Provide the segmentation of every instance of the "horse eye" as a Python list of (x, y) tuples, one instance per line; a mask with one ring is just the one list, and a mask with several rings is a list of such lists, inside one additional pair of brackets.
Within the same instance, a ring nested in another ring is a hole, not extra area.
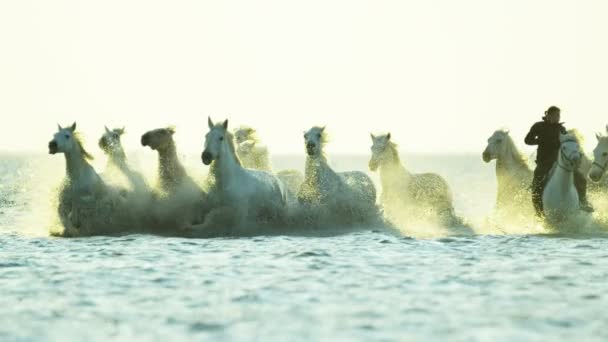
[(608, 156), (608, 152), (603, 152), (602, 155), (603, 156), (605, 157)]
[(70, 139), (70, 135), (67, 135), (66, 133), (65, 137), (66, 139)]
[(317, 135), (318, 138), (321, 138), (321, 134), (319, 132)]
[(497, 142), (498, 143), (502, 143), (502, 139), (498, 139)]
[(224, 140), (224, 137), (220, 137), (219, 140), (222, 141)]

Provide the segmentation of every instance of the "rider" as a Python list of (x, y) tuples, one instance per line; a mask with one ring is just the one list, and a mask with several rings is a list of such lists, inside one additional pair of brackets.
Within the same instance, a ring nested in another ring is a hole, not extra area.
[[(525, 139), (526, 145), (538, 145), (536, 161), (537, 166), (534, 172), (532, 184), (532, 199), (537, 215), (541, 217), (543, 212), (542, 203), (542, 195), (547, 178), (549, 172), (557, 160), (560, 146), (560, 133), (565, 135), (566, 129), (560, 121), (560, 109), (555, 106), (551, 106), (545, 113), (545, 115), (540, 122), (536, 122), (531, 128)], [(594, 210), (587, 201), (586, 192), (587, 181), (585, 176), (578, 169), (574, 171), (574, 184), (579, 196), (581, 209), (590, 212)]]

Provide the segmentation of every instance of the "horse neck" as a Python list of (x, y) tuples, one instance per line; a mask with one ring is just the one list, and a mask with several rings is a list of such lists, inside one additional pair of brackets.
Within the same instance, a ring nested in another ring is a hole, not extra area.
[(383, 189), (391, 189), (390, 183), (394, 182), (395, 177), (409, 178), (410, 174), (405, 167), (401, 162), (398, 152), (394, 150), (390, 153), (392, 153), (392, 158), (383, 162), (383, 163), (379, 165), (379, 170), (381, 182), (383, 186)]
[(122, 146), (119, 146), (109, 154), (109, 162), (112, 163), (120, 169), (123, 170), (127, 168), (126, 157), (126, 155)]
[(331, 168), (325, 155), (322, 154), (318, 156), (307, 156), (305, 168), (305, 179), (307, 183), (316, 183), (320, 182), (321, 178), (327, 173), (335, 173)]
[(220, 157), (215, 161), (212, 168), (212, 172), (219, 186), (221, 187), (230, 182), (236, 180), (239, 174), (244, 171), (244, 169), (233, 148), (230, 147), (227, 142), (227, 144), (222, 144), (222, 148), (220, 152)]
[(185, 169), (180, 163), (174, 143), (170, 143), (167, 147), (158, 150), (159, 160), (159, 172), (161, 183), (166, 188), (172, 183), (176, 182), (182, 177), (186, 175)]
[(528, 173), (529, 169), (527, 165), (521, 156), (519, 152), (512, 142), (510, 140), (506, 151), (503, 155), (499, 155), (496, 160), (496, 172), (497, 176), (510, 175), (515, 173), (519, 176), (523, 176), (522, 173)]
[(547, 185), (551, 184), (553, 189), (559, 190), (560, 193), (565, 193), (569, 191), (571, 187), (574, 187), (574, 170), (570, 171), (565, 170), (560, 164), (563, 165), (562, 158), (563, 158), (561, 150), (558, 155), (558, 160), (550, 177), (549, 181)]
[(70, 181), (77, 181), (83, 174), (87, 172), (91, 172), (95, 173), (93, 168), (84, 157), (83, 152), (79, 149), (75, 150), (65, 154), (66, 162), (66, 173)]

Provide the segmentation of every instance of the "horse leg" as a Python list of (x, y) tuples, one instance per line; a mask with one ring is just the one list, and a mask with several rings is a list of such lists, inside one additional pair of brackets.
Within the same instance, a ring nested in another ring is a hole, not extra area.
[(191, 225), (187, 230), (191, 234), (196, 237), (204, 237), (225, 236), (230, 234), (231, 228), (235, 226), (237, 222), (237, 218), (235, 214), (235, 208), (227, 206), (221, 206), (213, 209), (206, 215), (202, 224)]

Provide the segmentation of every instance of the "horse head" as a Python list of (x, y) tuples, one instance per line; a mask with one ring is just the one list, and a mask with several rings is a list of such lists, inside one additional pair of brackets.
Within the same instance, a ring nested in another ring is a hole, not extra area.
[(509, 131), (505, 130), (496, 130), (493, 134), (488, 140), (488, 144), (482, 154), (483, 161), (487, 163), (495, 159), (500, 159), (506, 157), (509, 140)]
[(99, 147), (106, 153), (111, 153), (117, 148), (121, 146), (121, 137), (125, 132), (125, 128), (118, 128), (111, 130), (106, 126), (104, 126), (105, 131), (99, 141)]
[(170, 147), (174, 145), (173, 138), (175, 131), (175, 127), (169, 126), (171, 127), (157, 129), (146, 132), (141, 138), (141, 142), (142, 146), (147, 146), (154, 150), (163, 150)]
[(569, 134), (560, 134), (560, 158), (557, 164), (568, 169), (573, 169), (577, 168), (580, 164), (582, 159), (582, 155), (580, 146), (577, 140), (573, 135)]
[(58, 126), (58, 130), (55, 134), (52, 140), (48, 143), (49, 152), (50, 154), (63, 153), (69, 153), (76, 149), (77, 145), (75, 138), (76, 123), (74, 122), (72, 126), (66, 128), (62, 128), (59, 124)]
[(242, 143), (246, 141), (251, 140), (256, 141), (257, 139), (256, 134), (256, 130), (253, 128), (246, 126), (242, 126), (237, 129), (234, 130), (234, 136), (236, 143), (240, 145)]
[(305, 148), (308, 156), (313, 157), (322, 155), (323, 151), (323, 148), (327, 141), (327, 136), (325, 132), (325, 127), (315, 126), (310, 129), (304, 133)]
[[(596, 135), (598, 142), (593, 152), (594, 156), (594, 160), (591, 168), (589, 174), (590, 179), (594, 181), (599, 181), (605, 172), (608, 165), (608, 136), (597, 133)], [(606, 128), (608, 134), (608, 125)]]
[(208, 120), (209, 132), (206, 134), (205, 139), (204, 150), (202, 154), (202, 160), (205, 165), (209, 165), (215, 160), (219, 159), (223, 148), (223, 144), (227, 143), (232, 137), (228, 131), (228, 122), (227, 118), (223, 123), (214, 124), (210, 117)]
[(391, 144), (391, 133), (375, 136), (374, 134), (370, 134), (372, 141), (372, 145), (371, 150), (372, 154), (371, 158), (369, 162), (369, 169), (372, 171), (376, 171), (380, 165), (387, 161), (391, 156), (389, 152), (389, 148)]

